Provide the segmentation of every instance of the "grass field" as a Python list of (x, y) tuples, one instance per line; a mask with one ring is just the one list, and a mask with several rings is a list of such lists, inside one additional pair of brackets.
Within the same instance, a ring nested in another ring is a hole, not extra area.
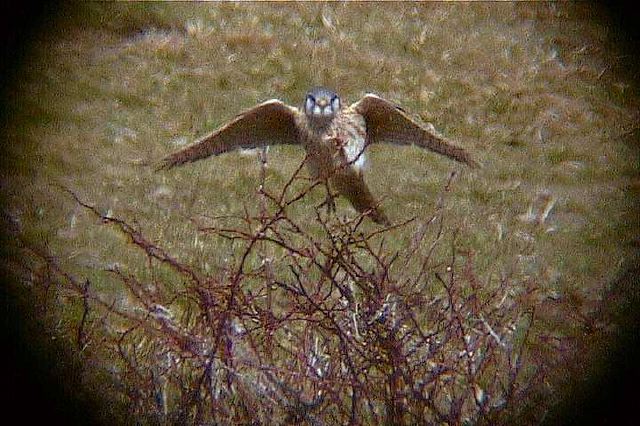
[[(56, 23), (36, 40), (12, 94), (13, 117), (6, 131), (6, 166), (1, 175), (7, 225), (26, 242), (47, 249), (66, 271), (91, 280), (94, 289), (118, 302), (121, 297), (118, 280), (104, 270), (117, 265), (143, 280), (151, 274), (147, 258), (112, 227), (105, 226), (71, 197), (64, 187), (108, 216), (126, 221), (179, 260), (204, 274), (217, 275), (239, 249), (232, 243), (198, 231), (196, 223), (211, 223), (210, 217), (258, 214), (260, 164), (256, 155), (232, 153), (165, 172), (153, 171), (160, 158), (219, 126), (244, 109), (274, 97), (298, 106), (308, 88), (320, 84), (335, 89), (346, 104), (371, 91), (395, 102), (467, 149), (484, 167), (474, 171), (416, 147), (371, 147), (365, 178), (394, 222), (430, 216), (451, 171), (458, 171), (443, 209), (447, 234), (455, 231), (461, 251), (474, 254), (475, 270), (483, 282), (507, 275), (517, 282), (536, 281), (540, 289), (540, 330), (573, 343), (531, 348), (555, 360), (573, 360), (585, 339), (585, 320), (601, 308), (613, 279), (636, 260), (638, 236), (639, 161), (637, 88), (624, 70), (628, 59), (600, 10), (587, 4), (312, 4), (116, 4), (88, 3)], [(277, 193), (301, 163), (305, 153), (294, 147), (271, 147), (265, 185)], [(74, 329), (81, 313), (77, 298), (60, 295), (49, 319), (61, 336)], [(286, 213), (314, 233), (315, 207), (325, 196), (319, 188)], [(384, 236), (389, 253), (404, 248), (416, 229), (410, 225)], [(338, 200), (339, 217), (356, 216), (346, 200)], [(10, 265), (17, 275), (27, 277), (29, 269), (16, 259)], [(570, 379), (561, 374), (548, 377), (552, 387)], [(363, 230), (373, 233), (377, 225), (364, 223)], [(446, 259), (446, 246), (437, 255)]]

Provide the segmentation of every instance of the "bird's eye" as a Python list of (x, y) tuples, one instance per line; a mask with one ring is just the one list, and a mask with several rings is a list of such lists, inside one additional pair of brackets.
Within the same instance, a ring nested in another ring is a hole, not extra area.
[(339, 97), (335, 96), (334, 96), (331, 101), (331, 106), (333, 110), (333, 111), (337, 111), (340, 107), (340, 101)]
[(306, 99), (305, 106), (305, 110), (310, 113), (313, 109), (315, 105), (315, 99), (312, 95), (308, 95)]

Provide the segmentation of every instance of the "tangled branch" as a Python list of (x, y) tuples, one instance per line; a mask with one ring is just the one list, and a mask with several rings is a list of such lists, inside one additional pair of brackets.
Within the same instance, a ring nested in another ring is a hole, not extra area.
[[(504, 277), (482, 281), (475, 270), (473, 251), (459, 252), (458, 232), (449, 228), (444, 208), (455, 177), (452, 173), (433, 211), (425, 217), (413, 218), (386, 228), (371, 228), (362, 215), (344, 220), (316, 209), (314, 227), (299, 222), (288, 214), (289, 207), (305, 200), (318, 183), (310, 183), (297, 193), (292, 182), (300, 178), (300, 167), (277, 193), (269, 192), (261, 172), (259, 213), (232, 217), (237, 225), (212, 217), (210, 226), (195, 222), (200, 232), (222, 240), (233, 240), (243, 248), (231, 262), (225, 279), (202, 272), (182, 262), (123, 220), (109, 216), (68, 190), (76, 203), (123, 235), (150, 260), (149, 268), (169, 267), (173, 274), (156, 274), (152, 283), (116, 265), (107, 269), (124, 294), (117, 302), (98, 291), (89, 278), (80, 278), (64, 270), (54, 256), (24, 241), (22, 246), (50, 270), (49, 282), (77, 296), (83, 306), (76, 333), (78, 349), (100, 358), (121, 384), (132, 414), (162, 422), (282, 424), (391, 424), (489, 422), (519, 399), (534, 372), (523, 373), (523, 359), (533, 314), (531, 298), (536, 286)], [(386, 236), (398, 231), (408, 233), (407, 244), (397, 250), (388, 250)]]

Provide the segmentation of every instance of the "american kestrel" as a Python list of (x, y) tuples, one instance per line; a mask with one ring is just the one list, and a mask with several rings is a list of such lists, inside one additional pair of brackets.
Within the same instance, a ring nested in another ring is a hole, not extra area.
[(318, 86), (307, 93), (301, 110), (275, 99), (266, 101), (238, 115), (233, 120), (191, 145), (164, 158), (159, 169), (168, 169), (172, 167), (241, 148), (252, 148), (280, 144), (298, 144), (303, 146), (307, 153), (307, 165), (312, 176), (327, 185), (327, 202), (331, 208), (334, 202), (329, 189), (329, 184), (340, 194), (346, 197), (358, 212), (366, 214), (376, 223), (387, 225), (389, 220), (373, 197), (363, 178), (363, 170), (365, 163), (365, 148), (372, 143), (389, 143), (403, 145), (416, 145), (444, 155), (473, 167), (479, 166), (465, 150), (453, 144), (434, 130), (419, 124), (408, 116), (401, 108), (373, 94), (368, 94), (352, 105), (342, 109), (341, 101), (337, 93)]

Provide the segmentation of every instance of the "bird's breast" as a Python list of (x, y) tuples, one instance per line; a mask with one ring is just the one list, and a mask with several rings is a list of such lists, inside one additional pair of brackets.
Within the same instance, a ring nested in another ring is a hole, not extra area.
[(358, 114), (339, 113), (327, 127), (312, 126), (307, 122), (298, 124), (300, 132), (300, 142), (307, 152), (309, 169), (316, 178), (330, 178), (337, 169), (346, 167), (361, 171), (365, 164), (364, 152), (366, 136), (366, 126), (363, 117)]
[(361, 170), (365, 165), (365, 157), (364, 150), (366, 146), (366, 124), (364, 119), (361, 115), (354, 112), (347, 111), (338, 115), (332, 124), (331, 133), (330, 137), (341, 142), (346, 160), (351, 167)]

